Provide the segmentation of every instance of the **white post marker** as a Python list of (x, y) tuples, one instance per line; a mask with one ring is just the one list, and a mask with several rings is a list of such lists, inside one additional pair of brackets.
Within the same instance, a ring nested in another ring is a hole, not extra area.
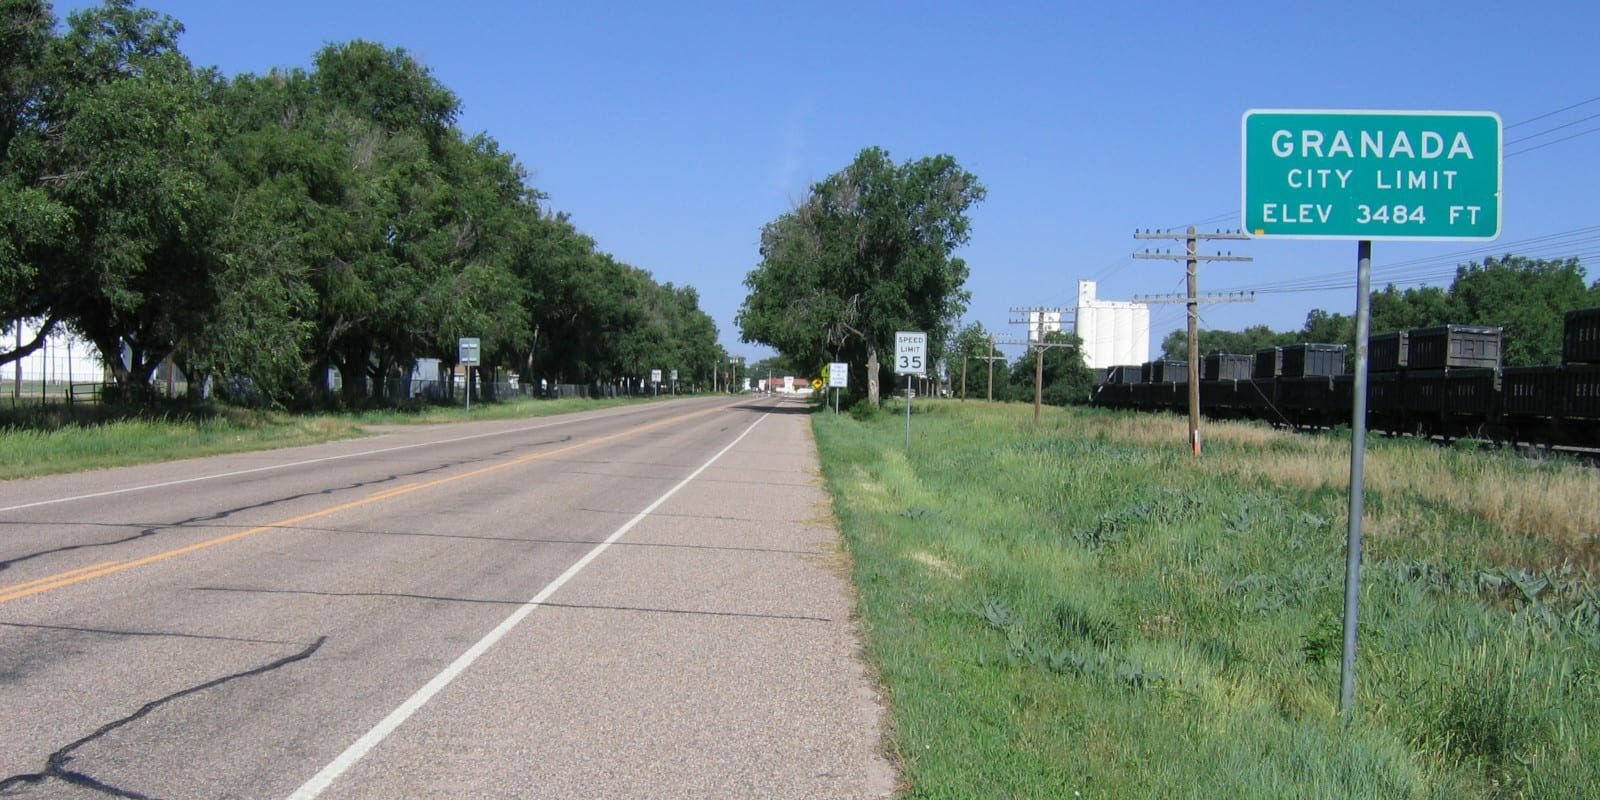
[(828, 386), (834, 390), (835, 400), (835, 411), (837, 416), (840, 410), (840, 390), (848, 388), (848, 374), (849, 364), (845, 362), (830, 362), (828, 369)]
[(926, 375), (927, 353), (927, 334), (923, 332), (910, 332), (900, 331), (895, 334), (894, 362), (896, 374), (906, 374), (906, 448), (909, 453), (911, 439), (912, 378)]

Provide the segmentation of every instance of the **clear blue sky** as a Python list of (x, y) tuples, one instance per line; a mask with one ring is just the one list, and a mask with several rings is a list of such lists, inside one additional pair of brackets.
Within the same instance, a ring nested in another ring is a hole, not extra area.
[[(1239, 226), (1240, 117), (1250, 108), (1448, 109), (1498, 112), (1507, 124), (1502, 237), (1491, 244), (1376, 243), (1375, 287), (1392, 278), (1447, 285), (1454, 263), (1483, 254), (1586, 255), (1592, 281), (1600, 272), (1600, 132), (1554, 141), (1600, 128), (1600, 61), (1593, 53), (1600, 3), (1458, 0), (1452, 2), (1230, 3), (723, 2), (719, 3), (494, 2), (149, 0), (144, 5), (174, 16), (187, 27), (182, 47), (195, 63), (233, 74), (306, 64), (327, 43), (363, 38), (409, 50), (463, 100), (462, 128), (489, 133), (520, 158), (541, 190), (606, 250), (665, 281), (696, 286), (729, 351), (759, 357), (770, 351), (740, 342), (735, 320), (763, 224), (790, 208), (813, 182), (845, 166), (863, 146), (884, 146), (897, 161), (948, 152), (988, 187), (988, 200), (975, 210), (972, 241), (960, 254), (971, 266), (969, 319), (1006, 332), (1010, 306), (1074, 303), (1078, 278), (1099, 279), (1103, 299), (1182, 291), (1180, 265), (1132, 259), (1134, 230), (1202, 222), (1205, 228)], [(1341, 288), (1260, 295), (1256, 302), (1204, 307), (1203, 325), (1234, 330), (1255, 323), (1297, 329), (1312, 308), (1354, 312), (1354, 243), (1260, 240), (1221, 247), (1257, 260), (1201, 268), (1202, 291), (1247, 288), (1326, 276)], [(1151, 344), (1182, 324), (1182, 306), (1156, 306)], [(57, 3), (62, 16), (83, 3)]]

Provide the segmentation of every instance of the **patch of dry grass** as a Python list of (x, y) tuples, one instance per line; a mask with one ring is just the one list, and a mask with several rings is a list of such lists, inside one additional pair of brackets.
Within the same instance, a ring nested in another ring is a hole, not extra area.
[[(1365, 480), (1367, 491), (1468, 515), (1516, 538), (1535, 541), (1482, 542), (1485, 553), (1518, 566), (1552, 566), (1566, 561), (1592, 570), (1600, 567), (1600, 470), (1562, 462), (1539, 464), (1501, 454), (1378, 440), (1367, 450)], [(1191, 464), (1194, 469), (1225, 472), (1307, 492), (1349, 486), (1349, 440), (1331, 436), (1308, 436), (1255, 424), (1211, 422), (1202, 427), (1204, 441), (1213, 446)], [(1152, 447), (1183, 447), (1188, 422), (1181, 417), (1158, 415), (1110, 415), (1089, 421), (1086, 431), (1115, 442)], [(1368, 531), (1375, 537), (1414, 537), (1441, 542), (1458, 532), (1438, 529), (1437, 521), (1421, 518), (1410, 503), (1391, 503), (1379, 512), (1368, 506)]]
[(930, 572), (934, 573), (953, 580), (961, 580), (961, 574), (948, 562), (929, 552), (920, 550), (910, 553), (911, 559), (928, 568)]

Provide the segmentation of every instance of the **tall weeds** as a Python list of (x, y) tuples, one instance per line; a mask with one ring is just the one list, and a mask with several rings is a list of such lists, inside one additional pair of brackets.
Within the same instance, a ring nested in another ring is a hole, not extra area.
[(1564, 461), (1531, 462), (1496, 454), (1374, 439), (1369, 457), (1368, 549), (1358, 676), (1360, 711), (1348, 724), (1337, 713), (1349, 442), (1336, 436), (1297, 436), (1254, 425), (1208, 424), (1204, 457), (1189, 456), (1181, 419), (1056, 409), (1035, 427), (1030, 408), (942, 402), (920, 414), (908, 456), (899, 419), (814, 418), (826, 476), (854, 561), (870, 649), (892, 698), (896, 742), (913, 796), (940, 797), (1574, 797), (1600, 796), (1600, 600), (1585, 537), (1600, 529), (1600, 488), (1594, 472)]

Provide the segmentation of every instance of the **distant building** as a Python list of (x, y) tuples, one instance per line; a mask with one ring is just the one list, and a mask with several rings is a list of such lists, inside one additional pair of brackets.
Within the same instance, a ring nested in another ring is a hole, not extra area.
[(1083, 343), (1085, 363), (1089, 368), (1103, 368), (1123, 364), (1141, 364), (1149, 359), (1150, 337), (1150, 319), (1148, 306), (1140, 303), (1098, 300), (1096, 296), (1097, 285), (1094, 281), (1080, 280), (1076, 319), (1076, 332)]

